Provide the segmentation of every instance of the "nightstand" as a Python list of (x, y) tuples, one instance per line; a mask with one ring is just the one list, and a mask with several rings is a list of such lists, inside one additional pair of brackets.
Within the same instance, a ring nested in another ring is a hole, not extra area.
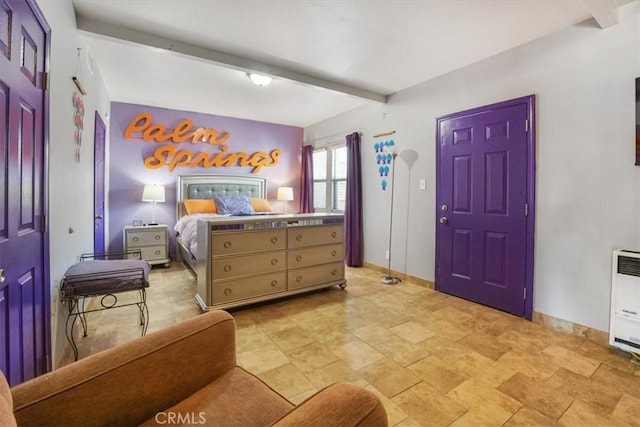
[[(147, 261), (150, 265), (163, 264), (167, 267), (170, 266), (170, 261), (168, 247), (168, 225), (161, 224), (159, 225), (137, 226), (125, 226), (123, 232), (123, 246), (125, 251), (136, 249), (140, 249), (142, 255), (142, 259)], [(130, 258), (136, 258), (136, 255), (129, 255)]]

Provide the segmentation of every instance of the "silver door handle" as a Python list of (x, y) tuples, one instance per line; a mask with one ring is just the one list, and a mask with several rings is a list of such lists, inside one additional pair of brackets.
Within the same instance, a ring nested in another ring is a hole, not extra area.
[(5, 271), (4, 269), (0, 269), (0, 283), (3, 283), (5, 280), (6, 276)]
[(448, 219), (445, 217), (441, 217), (439, 220), (440, 224), (446, 224), (448, 223)]

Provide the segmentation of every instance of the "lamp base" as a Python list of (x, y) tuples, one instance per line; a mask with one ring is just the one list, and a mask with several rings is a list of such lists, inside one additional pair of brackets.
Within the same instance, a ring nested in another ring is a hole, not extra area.
[(396, 284), (400, 282), (400, 279), (396, 277), (390, 276), (383, 276), (380, 280), (381, 283), (388, 285), (392, 285)]

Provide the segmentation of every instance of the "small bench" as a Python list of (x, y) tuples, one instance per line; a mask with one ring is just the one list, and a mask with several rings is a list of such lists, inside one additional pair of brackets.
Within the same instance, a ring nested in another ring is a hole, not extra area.
[[(134, 305), (138, 306), (140, 324), (142, 328), (141, 335), (145, 336), (148, 325), (148, 308), (146, 302), (146, 289), (149, 285), (149, 276), (150, 266), (146, 261), (138, 259), (116, 259), (120, 257), (124, 258), (128, 255), (137, 254), (138, 258), (142, 257), (139, 249), (134, 251), (112, 252), (97, 254), (84, 254), (80, 257), (80, 261), (69, 268), (61, 281), (60, 294), (61, 301), (69, 303), (69, 312), (66, 324), (66, 337), (72, 348), (74, 355), (74, 360), (78, 361), (78, 350), (74, 335), (75, 323), (79, 318), (83, 328), (83, 336), (87, 336), (87, 326), (86, 313)], [(128, 303), (118, 303), (117, 293), (138, 291), (139, 297), (136, 302)], [(100, 297), (100, 307), (96, 308), (86, 307), (86, 299), (90, 297)]]

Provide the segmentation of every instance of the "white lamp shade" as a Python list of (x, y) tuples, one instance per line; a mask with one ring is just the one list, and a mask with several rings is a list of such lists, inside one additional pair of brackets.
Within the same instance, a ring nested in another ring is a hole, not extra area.
[(142, 201), (149, 202), (165, 202), (165, 187), (162, 185), (145, 185), (142, 196)]
[(277, 193), (277, 200), (280, 201), (290, 201), (294, 200), (293, 192), (293, 188), (291, 187), (279, 187)]

